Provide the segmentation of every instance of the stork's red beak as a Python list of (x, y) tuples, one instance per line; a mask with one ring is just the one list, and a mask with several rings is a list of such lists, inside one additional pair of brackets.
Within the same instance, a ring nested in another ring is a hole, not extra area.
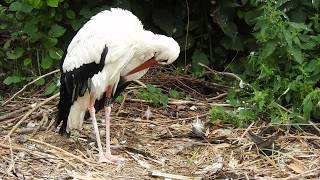
[(159, 63), (159, 62), (154, 59), (154, 57), (152, 58), (140, 65), (135, 68), (128, 73), (127, 76), (138, 72), (151, 67), (152, 66), (153, 66)]

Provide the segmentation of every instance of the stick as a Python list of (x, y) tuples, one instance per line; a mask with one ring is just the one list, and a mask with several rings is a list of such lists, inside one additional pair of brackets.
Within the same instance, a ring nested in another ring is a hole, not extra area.
[(256, 122), (252, 122), (244, 132), (240, 137), (240, 138), (244, 138), (244, 137), (248, 132), (254, 124)]
[(198, 63), (199, 65), (205, 68), (214, 74), (218, 74), (227, 76), (238, 80), (242, 81), (242, 79), (240, 77), (233, 73), (227, 72), (219, 72), (212, 69), (206, 65), (202, 63)]
[(308, 122), (320, 133), (320, 129), (316, 126), (316, 124), (311, 121)]
[(11, 162), (7, 170), (7, 173), (11, 172), (13, 169), (14, 174), (15, 172), (15, 166), (14, 168), (15, 164), (15, 163), (13, 155), (13, 151), (11, 142), (11, 138), (9, 137), (8, 139), (10, 152)]
[(0, 117), (0, 122), (5, 119), (13, 117), (13, 116), (29, 109), (30, 108), (32, 107), (30, 106), (25, 106), (27, 107), (23, 107), (19, 109), (14, 111), (1, 116)]
[(119, 108), (118, 109), (117, 114), (116, 112), (116, 117), (118, 117), (123, 106), (126, 100), (127, 95), (134, 90), (131, 90), (127, 92), (123, 95), (123, 101), (121, 103)]
[[(292, 114), (294, 113), (290, 110), (277, 103), (275, 103), (278, 107), (287, 112), (291, 114)], [(299, 115), (297, 115), (297, 117), (303, 120), (305, 120), (304, 117), (303, 117)]]
[(3, 106), (8, 103), (16, 96), (24, 90), (30, 85), (34, 83), (40, 79), (49, 75), (56, 73), (60, 71), (59, 69), (52, 71), (46, 74), (40, 76), (34, 80), (23, 86), (24, 87), (17, 92), (10, 98), (3, 103), (2, 102), (2, 106)]
[(206, 99), (209, 100), (214, 100), (219, 99), (223, 97), (228, 95), (228, 93), (223, 93), (221, 94), (220, 94), (214, 97), (208, 98)]
[(159, 171), (153, 170), (154, 171), (150, 171), (149, 174), (151, 176), (164, 177), (162, 178), (168, 179), (166, 178), (171, 179), (186, 180), (200, 180), (203, 178), (199, 177), (191, 177), (179, 175), (164, 173)]
[(52, 145), (45, 142), (34, 139), (30, 139), (32, 138), (28, 139), (29, 141), (36, 142), (36, 143), (44, 145), (49, 147), (53, 149), (61, 152), (68, 156), (69, 156), (80, 161), (89, 166), (91, 166), (93, 165), (89, 163), (84, 159), (75, 155), (64, 150), (58, 147)]
[(60, 93), (58, 93), (50, 97), (38, 104), (33, 108), (26, 113), (22, 118), (11, 130), (8, 134), (7, 136), (10, 137), (10, 136), (19, 126), (22, 122), (26, 119), (37, 109), (47, 103), (53, 99), (54, 99), (59, 96)]
[[(308, 177), (309, 176), (317, 176), (319, 173), (320, 168), (319, 167), (308, 171), (306, 171), (303, 173), (297, 175), (286, 177), (288, 178), (284, 178), (285, 180), (294, 179), (303, 179)], [(311, 174), (312, 173), (314, 174)]]
[(38, 127), (36, 128), (35, 129), (31, 135), (31, 137), (35, 136), (35, 135), (42, 127), (43, 126), (47, 123), (48, 119), (48, 114), (47, 113), (43, 113), (43, 117)]
[[(212, 103), (198, 103), (193, 101), (179, 100), (170, 100), (168, 103), (168, 104), (173, 105), (190, 105), (207, 106), (217, 106), (230, 107), (234, 107), (230, 104), (226, 104)], [(152, 103), (152, 101), (143, 100), (141, 99), (128, 99), (125, 101), (135, 102), (148, 103)]]
[(134, 82), (138, 84), (144, 88), (146, 88), (146, 85), (142, 82), (138, 80), (134, 80)]

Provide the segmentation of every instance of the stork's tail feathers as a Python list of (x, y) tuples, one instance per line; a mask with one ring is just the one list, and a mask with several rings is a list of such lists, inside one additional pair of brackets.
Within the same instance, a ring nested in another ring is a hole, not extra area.
[(64, 75), (62, 72), (60, 80), (61, 84), (60, 89), (60, 98), (58, 106), (58, 111), (56, 120), (55, 124), (55, 128), (57, 128), (61, 123), (62, 121), (62, 124), (59, 130), (59, 134), (64, 135), (68, 135), (68, 134), (66, 130), (67, 126), (68, 118), (72, 104), (72, 94), (70, 93), (68, 93), (67, 86), (64, 80)]

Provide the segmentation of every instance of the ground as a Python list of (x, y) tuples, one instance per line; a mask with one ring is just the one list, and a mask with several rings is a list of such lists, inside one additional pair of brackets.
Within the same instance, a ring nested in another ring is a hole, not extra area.
[[(199, 90), (190, 101), (185, 101), (170, 99), (168, 108), (158, 107), (136, 98), (137, 84), (127, 88), (125, 101), (121, 103), (115, 103), (112, 112), (111, 132), (112, 140), (112, 153), (126, 158), (126, 162), (115, 164), (97, 163), (97, 150), (90, 120), (85, 121), (83, 128), (80, 132), (74, 132), (71, 138), (64, 137), (57, 134), (51, 126), (55, 116), (58, 98), (54, 98), (38, 108), (31, 104), (44, 102), (45, 98), (38, 93), (27, 91), (20, 94), (0, 109), (0, 172), (0, 179), (73, 179), (161, 179), (165, 178), (178, 179), (208, 179), (215, 178), (252, 179), (281, 178), (288, 179), (315, 178), (320, 176), (320, 148), (319, 125), (311, 124), (309, 130), (298, 131), (288, 126), (287, 128), (272, 126), (261, 120), (256, 122), (245, 128), (235, 128), (230, 125), (215, 123), (210, 123), (210, 116), (208, 112), (211, 106), (229, 106), (220, 99), (219, 93), (207, 95), (215, 98), (207, 97)], [(199, 86), (200, 82), (189, 77), (176, 77), (171, 81), (181, 85), (180, 90), (184, 89), (186, 93), (194, 93), (192, 87)], [(197, 116), (205, 124), (204, 133), (200, 136), (193, 133), (192, 128)], [(104, 132), (103, 112), (99, 112), (98, 116), (99, 124), (103, 138)], [(161, 82), (145, 78), (143, 82), (148, 82), (159, 85)], [(145, 117), (148, 106), (150, 110), (149, 117)], [(15, 125), (22, 119), (21, 123), (15, 130)], [(165, 87), (169, 87), (170, 79), (168, 84), (161, 84)], [(8, 136), (11, 130), (12, 134)]]

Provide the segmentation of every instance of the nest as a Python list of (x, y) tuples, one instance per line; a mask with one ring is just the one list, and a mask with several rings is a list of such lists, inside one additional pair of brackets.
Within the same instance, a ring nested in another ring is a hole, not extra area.
[[(68, 138), (58, 135), (52, 127), (54, 121), (58, 99), (58, 94), (48, 98), (44, 98), (39, 94), (30, 94), (33, 92), (23, 91), (0, 108), (0, 124), (0, 177), (7, 179), (17, 178), (48, 179), (76, 178), (81, 179), (150, 179), (157, 177), (176, 179), (200, 179), (223, 178), (246, 179), (271, 178), (297, 179), (306, 178), (315, 178), (320, 176), (320, 150), (319, 124), (309, 124), (311, 131), (300, 131), (270, 126), (265, 122), (258, 121), (243, 129), (236, 129), (229, 125), (217, 124), (210, 123), (210, 117), (207, 111), (213, 106), (232, 106), (219, 100), (227, 94), (220, 87), (219, 91), (212, 88), (212, 93), (202, 93), (200, 89), (206, 82), (209, 89), (210, 87), (207, 82), (200, 81), (187, 76), (176, 76), (152, 78), (148, 76), (142, 80), (159, 86), (163, 89), (179, 89), (193, 96), (190, 101), (170, 99), (167, 108), (155, 107), (148, 102), (136, 98), (137, 89), (141, 87), (134, 85), (129, 87), (122, 102), (114, 104), (111, 117), (111, 127), (112, 153), (125, 157), (126, 161), (120, 164), (97, 163), (97, 150), (90, 120), (85, 122), (79, 135)], [(197, 116), (204, 125), (203, 135), (194, 134), (192, 128)], [(99, 128), (103, 137), (104, 134), (103, 111), (97, 114)], [(172, 80), (177, 83), (167, 83)]]

